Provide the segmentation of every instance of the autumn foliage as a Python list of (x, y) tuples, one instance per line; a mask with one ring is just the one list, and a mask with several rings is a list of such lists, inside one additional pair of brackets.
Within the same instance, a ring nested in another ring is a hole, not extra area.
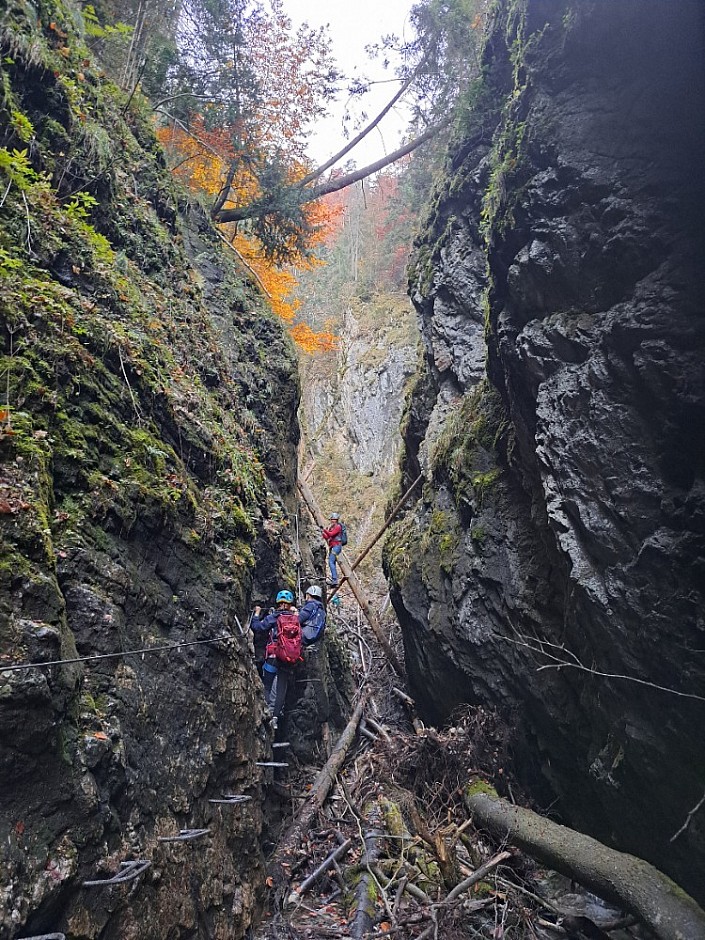
[[(231, 62), (219, 60), (221, 93), (210, 101), (207, 94), (184, 114), (162, 110), (157, 134), (168, 155), (174, 174), (192, 189), (209, 197), (216, 219), (219, 211), (266, 202), (272, 187), (272, 166), (276, 167), (276, 179), (282, 191), (291, 190), (312, 169), (304, 154), (308, 127), (324, 110), (336, 79), (323, 32), (303, 27), (294, 32), (280, 0), (273, 1), (267, 14), (260, 6), (232, 3), (230, 28), (238, 46)], [(267, 242), (267, 212), (263, 213), (258, 227), (245, 221), (220, 227), (225, 238), (263, 289), (274, 312), (289, 324), (293, 339), (305, 352), (332, 348), (336, 338), (328, 333), (317, 334), (303, 324), (295, 325), (299, 302), (292, 297), (297, 271), (308, 270), (317, 263), (311, 254), (324, 237), (335, 214), (334, 207), (322, 200), (292, 206), (292, 223), (288, 231), (281, 223), (281, 209), (273, 206), (271, 228), (277, 238), (275, 251)], [(205, 54), (213, 62), (215, 47)]]
[[(173, 173), (191, 188), (214, 198), (220, 193), (232, 159), (231, 146), (226, 134), (207, 130), (203, 118), (197, 117), (190, 133), (174, 125), (158, 128), (157, 135), (172, 159)], [(296, 271), (309, 270), (321, 262), (292, 248), (289, 265), (279, 266), (267, 257), (257, 240), (241, 229), (233, 231), (229, 226), (221, 226), (225, 237), (264, 291), (274, 312), (289, 324), (295, 320), (301, 302), (291, 295), (297, 285)], [(309, 246), (311, 250), (328, 238), (342, 209), (339, 202), (324, 199), (306, 205), (302, 208), (310, 231)], [(302, 322), (289, 329), (294, 342), (305, 352), (329, 351), (335, 347), (338, 338), (328, 332), (316, 333)], [(250, 160), (234, 175), (226, 205), (249, 201), (258, 196), (258, 182)], [(306, 171), (305, 165), (296, 162), (291, 169), (291, 182), (303, 176)]]

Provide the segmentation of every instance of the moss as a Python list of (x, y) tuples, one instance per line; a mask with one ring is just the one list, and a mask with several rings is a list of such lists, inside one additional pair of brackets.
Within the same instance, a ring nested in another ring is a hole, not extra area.
[(437, 557), (440, 567), (447, 572), (451, 572), (455, 553), (460, 541), (460, 535), (456, 513), (447, 510), (435, 510), (432, 514), (429, 524), (425, 527), (421, 543), (421, 550), (424, 556), (431, 554)]
[(69, 726), (61, 725), (57, 732), (57, 747), (61, 761), (69, 767), (73, 766), (75, 750), (75, 732)]
[(487, 534), (484, 527), (478, 525), (472, 527), (470, 531), (470, 536), (472, 541), (478, 545), (482, 545), (487, 537)]
[[(127, 96), (98, 75), (80, 38), (80, 18), (73, 3), (40, 0), (38, 8), (16, 2), (0, 28), (7, 55), (0, 64), (0, 137), (5, 145), (0, 163), (0, 318), (0, 368), (3, 378), (1, 457), (17, 476), (17, 497), (26, 508), (0, 517), (0, 579), (8, 594), (19, 578), (53, 578), (58, 552), (79, 545), (113, 554), (140, 526), (149, 531), (163, 531), (233, 577), (233, 597), (245, 604), (255, 560), (254, 543), (262, 521), (282, 507), (280, 497), (268, 492), (263, 456), (282, 444), (276, 421), (291, 436), (291, 402), (272, 401), (274, 380), (295, 400), (294, 357), (280, 327), (203, 219), (198, 252), (223, 275), (218, 295), (218, 314), (232, 326), (232, 360), (211, 317), (213, 285), (205, 299), (203, 280), (187, 258), (177, 207), (188, 203), (169, 176), (150, 124), (151, 114), (137, 93), (128, 107)], [(295, 565), (282, 547), (288, 540), (281, 512), (277, 539), (271, 545), (270, 562), (292, 579)], [(279, 365), (275, 379), (265, 349)]]
[(419, 537), (415, 515), (412, 512), (391, 526), (384, 544), (383, 559), (385, 574), (392, 582), (398, 585), (403, 583), (410, 573), (418, 556), (418, 550)]
[(382, 812), (384, 818), (385, 826), (390, 835), (400, 840), (409, 834), (405, 824), (399, 805), (385, 798), (381, 798), (379, 801)]
[(499, 393), (487, 383), (481, 383), (465, 396), (447, 419), (431, 455), (432, 471), (437, 482), (446, 482), (450, 484), (457, 504), (479, 508), (502, 473), (497, 463), (497, 450), (501, 437), (509, 427)]
[(497, 481), (500, 475), (500, 469), (496, 467), (484, 473), (475, 474), (472, 478), (472, 485), (479, 502), (481, 505), (485, 496), (490, 489)]
[(480, 793), (485, 794), (495, 799), (499, 799), (497, 792), (490, 784), (479, 778), (477, 778), (467, 785), (465, 789), (465, 797), (468, 799)]

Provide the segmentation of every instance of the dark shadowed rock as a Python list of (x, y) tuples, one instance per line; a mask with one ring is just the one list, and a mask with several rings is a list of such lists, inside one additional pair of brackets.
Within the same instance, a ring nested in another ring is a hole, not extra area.
[[(705, 313), (703, 265), (703, 11), (701, 3), (617, 2), (611, 4), (533, 1), (504, 4), (487, 47), (483, 90), (417, 253), (414, 299), (423, 317), (428, 369), (410, 404), (406, 460), (410, 477), (421, 464), (430, 483), (414, 512), (396, 526), (386, 547), (393, 602), (403, 625), (408, 668), (415, 693), (428, 718), (442, 720), (462, 701), (499, 705), (519, 721), (515, 756), (521, 776), (545, 806), (555, 797), (566, 821), (657, 864), (703, 901), (705, 813), (702, 809), (674, 836), (702, 796), (705, 758), (701, 728), (705, 715), (703, 588), (705, 584)], [(483, 321), (486, 327), (486, 379), (480, 377), (478, 342)]]

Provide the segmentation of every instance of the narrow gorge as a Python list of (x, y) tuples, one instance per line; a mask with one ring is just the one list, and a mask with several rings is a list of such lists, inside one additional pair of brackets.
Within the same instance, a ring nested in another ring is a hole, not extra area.
[[(326, 350), (297, 350), (291, 325), (276, 316), (274, 291), (236, 239), (258, 229), (251, 219), (229, 228), (171, 172), (148, 83), (167, 60), (143, 60), (133, 88), (115, 81), (105, 49), (132, 50), (136, 34), (124, 25), (97, 27), (109, 7), (64, 0), (6, 0), (0, 23), (0, 940), (231, 940), (355, 938), (699, 940), (705, 933), (705, 705), (705, 176), (705, 11), (698, 0), (506, 0), (440, 5), (442, 14), (470, 17), (483, 42), (470, 79), (461, 81), (446, 140), (416, 178), (414, 211), (405, 207), (404, 174), (357, 184), (332, 228), (322, 266), (298, 271), (300, 322), (334, 337)], [(344, 585), (329, 607), (326, 633), (295, 673), (279, 728), (265, 705), (250, 617), (286, 587), (301, 604), (310, 583), (330, 592), (319, 518), (301, 495), (303, 482), (349, 525), (348, 565), (374, 543), (357, 570), (371, 614)], [(572, 828), (576, 843), (590, 835), (639, 874), (657, 868), (687, 916), (660, 910), (657, 880), (653, 916), (620, 888), (604, 891), (480, 822), (479, 803), (496, 797)], [(205, 122), (194, 126), (211, 149), (215, 136)]]

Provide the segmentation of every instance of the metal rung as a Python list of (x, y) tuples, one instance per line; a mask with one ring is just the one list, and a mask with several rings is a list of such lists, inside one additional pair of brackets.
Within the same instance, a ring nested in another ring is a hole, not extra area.
[(208, 834), (210, 834), (211, 830), (207, 828), (202, 828), (200, 829), (182, 829), (178, 835), (161, 837), (158, 837), (157, 841), (161, 843), (168, 843), (194, 840)]
[(61, 933), (50, 933), (52, 934), (38, 935), (33, 936), (23, 939), (26, 940), (66, 940), (65, 934)]
[(256, 766), (263, 767), (288, 767), (289, 765), (288, 763), (280, 762), (256, 762)]
[(151, 866), (151, 861), (147, 860), (133, 860), (120, 862), (121, 871), (111, 878), (98, 880), (84, 881), (83, 887), (102, 886), (107, 886), (129, 882), (134, 880), (142, 874), (145, 870)]
[(273, 743), (272, 746), (273, 749), (278, 748), (285, 748), (290, 746), (290, 742), (283, 742), (279, 743)]
[(247, 795), (226, 795), (220, 799), (209, 799), (208, 803), (219, 804), (232, 804), (243, 803), (252, 800), (252, 797)]

